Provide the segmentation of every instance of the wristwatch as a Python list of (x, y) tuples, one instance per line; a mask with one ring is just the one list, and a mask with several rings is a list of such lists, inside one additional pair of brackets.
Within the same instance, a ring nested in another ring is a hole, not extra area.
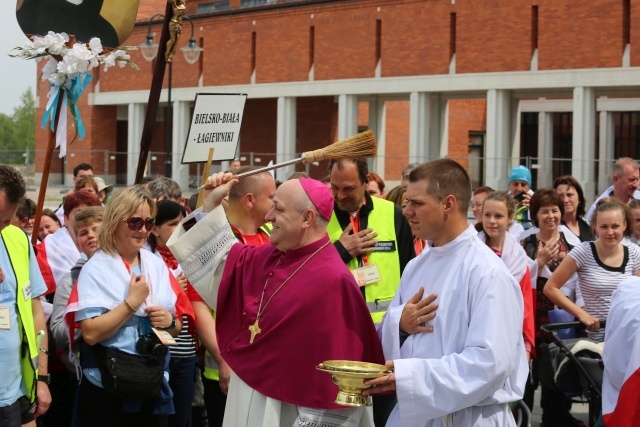
[(164, 328), (164, 330), (171, 330), (175, 329), (176, 326), (177, 318), (176, 316), (172, 314), (172, 321), (169, 327)]
[(48, 385), (52, 384), (51, 383), (51, 376), (50, 374), (46, 374), (44, 375), (38, 375), (37, 380), (37, 381), (41, 381), (46, 383)]

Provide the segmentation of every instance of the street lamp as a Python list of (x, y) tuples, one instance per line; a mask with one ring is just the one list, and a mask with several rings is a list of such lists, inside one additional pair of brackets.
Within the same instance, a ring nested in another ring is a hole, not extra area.
[(193, 64), (198, 61), (201, 53), (204, 49), (196, 44), (196, 40), (194, 36), (194, 27), (193, 22), (191, 18), (187, 16), (183, 16), (183, 20), (185, 17), (189, 22), (191, 26), (191, 36), (188, 42), (187, 46), (181, 48), (184, 55), (185, 59), (189, 64)]
[[(172, 67), (173, 61), (169, 62), (167, 101), (167, 109), (165, 129), (165, 176), (171, 178), (172, 174), (172, 161), (171, 157), (172, 151), (172, 103), (171, 99), (172, 81)], [(145, 41), (138, 46), (144, 59), (149, 62), (154, 60), (158, 53), (159, 45), (154, 41), (154, 37), (151, 31), (151, 24), (154, 18), (159, 17), (165, 18), (163, 14), (157, 14), (152, 16), (148, 23), (148, 30)], [(197, 45), (194, 35), (194, 26), (191, 18), (183, 15), (183, 19), (187, 19), (191, 26), (191, 36), (186, 47), (181, 48), (185, 59), (189, 64), (193, 64), (198, 61), (201, 53), (204, 49)]]
[(153, 61), (157, 55), (159, 45), (154, 41), (154, 37), (151, 32), (151, 23), (156, 17), (160, 17), (164, 18), (164, 15), (160, 14), (154, 14), (150, 19), (148, 23), (148, 30), (145, 42), (138, 46), (144, 59), (149, 62)]

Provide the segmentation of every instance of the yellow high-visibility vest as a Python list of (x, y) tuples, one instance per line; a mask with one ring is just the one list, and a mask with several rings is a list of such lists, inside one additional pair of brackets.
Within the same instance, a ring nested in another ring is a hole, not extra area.
[[(376, 239), (380, 242), (393, 242), (396, 251), (380, 252), (372, 252), (367, 255), (369, 264), (375, 264), (378, 268), (381, 278), (379, 282), (366, 285), (365, 290), (366, 302), (375, 324), (380, 323), (390, 304), (400, 283), (400, 263), (394, 217), (395, 206), (392, 202), (372, 196), (373, 210), (368, 214), (367, 228), (372, 228), (378, 235)], [(338, 241), (343, 231), (334, 212), (326, 230), (332, 242)], [(351, 270), (358, 268), (358, 258), (352, 258), (347, 267)]]
[(31, 298), (24, 298), (25, 290), (30, 284), (29, 270), (30, 260), (30, 245), (27, 235), (20, 228), (10, 225), (2, 229), (1, 236), (6, 248), (17, 283), (16, 296), (16, 307), (18, 323), (18, 329), (21, 341), (21, 368), (22, 378), (26, 391), (26, 396), (32, 404), (35, 400), (37, 382), (38, 352)]

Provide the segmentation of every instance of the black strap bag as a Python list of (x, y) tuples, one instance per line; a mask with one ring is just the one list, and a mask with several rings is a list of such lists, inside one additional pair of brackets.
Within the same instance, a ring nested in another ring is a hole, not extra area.
[(104, 346), (98, 344), (93, 347), (96, 352), (97, 364), (102, 374), (102, 385), (107, 392), (120, 397), (149, 399), (160, 394), (164, 376), (164, 360), (151, 355), (144, 356), (127, 353), (118, 349)]

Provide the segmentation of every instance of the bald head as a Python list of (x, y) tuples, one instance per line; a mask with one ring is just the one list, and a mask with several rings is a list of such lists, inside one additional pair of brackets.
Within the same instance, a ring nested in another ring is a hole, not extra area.
[[(241, 216), (245, 218), (249, 217), (262, 224), (266, 215), (272, 206), (272, 200), (276, 191), (275, 181), (269, 172), (258, 174), (241, 178), (237, 184), (232, 187), (229, 193), (229, 209), (234, 217)], [(240, 173), (256, 169), (256, 168), (240, 168)]]
[[(229, 193), (229, 201), (236, 201), (242, 199), (247, 193), (260, 194), (265, 188), (270, 182), (276, 183), (274, 179), (269, 172), (266, 172), (244, 177), (235, 185), (231, 189)], [(257, 167), (242, 167), (237, 172), (237, 174), (248, 172), (258, 169)]]

